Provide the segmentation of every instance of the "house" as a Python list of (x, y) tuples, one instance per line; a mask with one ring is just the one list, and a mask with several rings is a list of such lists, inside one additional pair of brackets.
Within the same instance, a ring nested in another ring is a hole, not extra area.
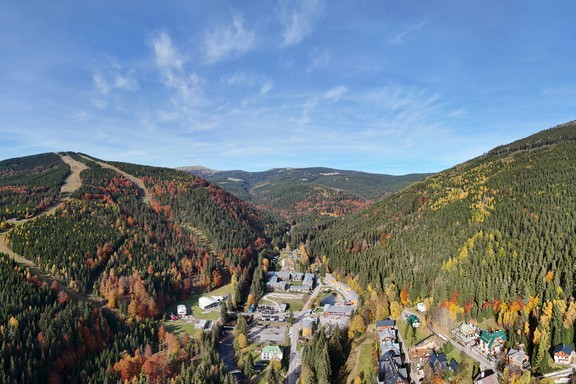
[(407, 323), (411, 325), (414, 328), (418, 328), (420, 325), (420, 321), (418, 317), (412, 314), (410, 315), (409, 315), (407, 319)]
[(389, 340), (396, 340), (397, 338), (396, 329), (392, 328), (385, 328), (377, 333), (380, 341), (383, 342)]
[(376, 330), (377, 332), (384, 329), (389, 328), (394, 328), (396, 324), (395, 325), (395, 320), (391, 319), (385, 319), (376, 322)]
[(483, 330), (480, 335), (479, 342), (479, 346), (481, 350), (485, 353), (498, 353), (501, 351), (503, 343), (508, 339), (504, 331), (500, 330), (492, 332), (485, 331)]
[(492, 370), (481, 371), (474, 379), (473, 382), (476, 384), (499, 384), (498, 377), (496, 373)]
[(555, 364), (570, 364), (571, 359), (574, 353), (573, 348), (570, 346), (566, 344), (560, 344), (556, 346), (555, 346), (552, 352)]
[(422, 313), (426, 312), (426, 307), (424, 302), (419, 302), (421, 303), (418, 303), (416, 307), (418, 311)]
[(287, 281), (280, 279), (278, 275), (272, 275), (269, 279), (266, 284), (266, 288), (269, 290), (274, 291), (286, 291), (290, 285)]
[(178, 305), (177, 306), (177, 313), (179, 317), (182, 317), (187, 315), (187, 310), (186, 305), (180, 304)]
[(457, 373), (459, 369), (459, 365), (454, 358), (452, 358), (449, 363), (448, 367), (452, 372)]
[(315, 329), (317, 322), (318, 321), (314, 318), (310, 317), (305, 317), (302, 321), (302, 335), (305, 337), (311, 337)]
[(329, 316), (346, 316), (350, 317), (355, 308), (354, 306), (340, 306), (336, 305), (326, 304), (324, 307), (324, 315)]
[(443, 353), (437, 353), (433, 350), (428, 361), (429, 364), (435, 372), (442, 372), (446, 370), (447, 368), (447, 362), (446, 355)]
[(517, 349), (511, 348), (507, 355), (507, 359), (508, 365), (512, 368), (516, 368), (521, 370), (530, 368), (529, 357), (522, 348)]
[(385, 352), (382, 356), (378, 363), (378, 371), (376, 379), (378, 384), (409, 384), (409, 376), (406, 368), (402, 367), (400, 356), (396, 355), (391, 352)]
[(462, 341), (464, 345), (470, 345), (475, 344), (478, 337), (478, 328), (474, 325), (470, 323), (462, 322), (459, 327), (455, 328), (452, 332), (456, 337)]
[(381, 357), (383, 356), (387, 353), (393, 353), (394, 357), (395, 356), (401, 357), (401, 348), (399, 343), (395, 340), (387, 340), (380, 343)]
[(276, 345), (268, 345), (270, 346), (266, 346), (262, 349), (261, 356), (261, 360), (268, 361), (276, 359), (281, 361), (283, 358), (283, 353), (280, 347)]
[(304, 273), (304, 279), (302, 282), (302, 287), (309, 290), (313, 288), (314, 280), (315, 277), (314, 274), (310, 273), (306, 273), (305, 275)]

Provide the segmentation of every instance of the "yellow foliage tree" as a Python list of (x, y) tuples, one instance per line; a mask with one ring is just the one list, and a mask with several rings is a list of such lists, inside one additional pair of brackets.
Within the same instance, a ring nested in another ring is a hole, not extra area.
[(399, 318), (402, 312), (403, 308), (401, 304), (396, 301), (392, 301), (390, 304), (390, 314), (392, 318), (397, 319)]
[(352, 320), (349, 328), (348, 333), (349, 338), (353, 338), (356, 334), (356, 333), (361, 334), (365, 332), (366, 328), (366, 326), (363, 317), (357, 313)]
[(17, 329), (19, 325), (19, 322), (15, 317), (11, 316), (9, 320), (9, 325), (12, 327)]
[(244, 334), (242, 333), (238, 335), (238, 345), (240, 349), (243, 349), (247, 347), (247, 336)]

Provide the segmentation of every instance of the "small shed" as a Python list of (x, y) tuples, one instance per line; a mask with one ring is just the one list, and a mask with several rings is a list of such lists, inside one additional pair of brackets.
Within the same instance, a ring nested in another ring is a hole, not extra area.
[(178, 304), (180, 305), (177, 305), (177, 312), (178, 316), (182, 317), (187, 315), (187, 309), (186, 305), (182, 304)]

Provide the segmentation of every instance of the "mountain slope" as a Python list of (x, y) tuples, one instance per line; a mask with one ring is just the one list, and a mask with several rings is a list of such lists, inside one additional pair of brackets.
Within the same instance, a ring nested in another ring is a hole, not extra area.
[(217, 171), (199, 167), (183, 167), (182, 170), (195, 174), (217, 184), (233, 194), (246, 201), (250, 201), (257, 206), (279, 213), (288, 218), (310, 214), (326, 214), (337, 216), (355, 211), (363, 207), (387, 194), (398, 191), (412, 183), (423, 178), (428, 174), (416, 174), (401, 176), (383, 175), (352, 171), (339, 170), (328, 168), (287, 168), (273, 169), (262, 172), (249, 172), (237, 170), (231, 171)]
[(496, 149), (483, 156), (464, 163), (414, 184), (397, 194), (386, 198), (367, 209), (346, 218), (318, 236), (310, 246), (316, 256), (327, 255), (331, 269), (359, 274), (361, 284), (383, 287), (392, 282), (399, 287), (407, 287), (412, 298), (424, 297), (433, 292), (435, 302), (439, 302), (455, 296), (461, 305), (469, 300), (476, 305), (496, 299), (511, 300), (537, 295), (544, 299), (556, 297), (558, 287), (569, 297), (576, 293), (574, 281), (576, 248), (576, 189), (576, 123), (569, 123)]
[[(278, 244), (286, 230), (285, 224), (279, 223), (213, 184), (194, 176), (174, 170), (120, 163), (107, 163), (73, 153), (67, 154), (88, 167), (80, 173), (82, 184), (55, 214), (39, 216), (29, 221), (13, 223), (4, 221), (3, 227), (15, 226), (5, 236), (13, 251), (26, 257), (73, 289), (83, 292), (98, 292), (109, 301), (111, 307), (116, 306), (119, 300), (128, 300), (130, 313), (142, 316), (155, 316), (168, 304), (181, 297), (187, 296), (192, 288), (211, 289), (223, 283), (230, 271), (237, 273), (252, 267), (259, 252), (272, 248), (272, 243)], [(58, 156), (54, 155), (54, 179), (65, 173), (61, 169)], [(18, 199), (6, 201), (6, 209), (11, 213), (20, 203)], [(25, 164), (38, 162), (46, 156), (27, 158)], [(128, 292), (133, 292), (139, 286), (140, 294), (126, 297)], [(40, 206), (31, 205), (30, 211), (39, 210)]]

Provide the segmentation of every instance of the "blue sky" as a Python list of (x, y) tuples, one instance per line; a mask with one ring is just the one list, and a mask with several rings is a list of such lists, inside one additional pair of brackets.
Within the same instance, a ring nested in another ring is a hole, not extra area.
[(557, 124), (576, 119), (576, 1), (475, 1), (345, 0), (115, 1), (102, 0), (22, 1), (0, 0), (0, 159), (49, 151), (76, 150), (105, 159), (171, 167), (200, 164), (215, 169), (263, 170), (275, 167), (323, 166), (393, 174), (440, 171), (503, 144)]

